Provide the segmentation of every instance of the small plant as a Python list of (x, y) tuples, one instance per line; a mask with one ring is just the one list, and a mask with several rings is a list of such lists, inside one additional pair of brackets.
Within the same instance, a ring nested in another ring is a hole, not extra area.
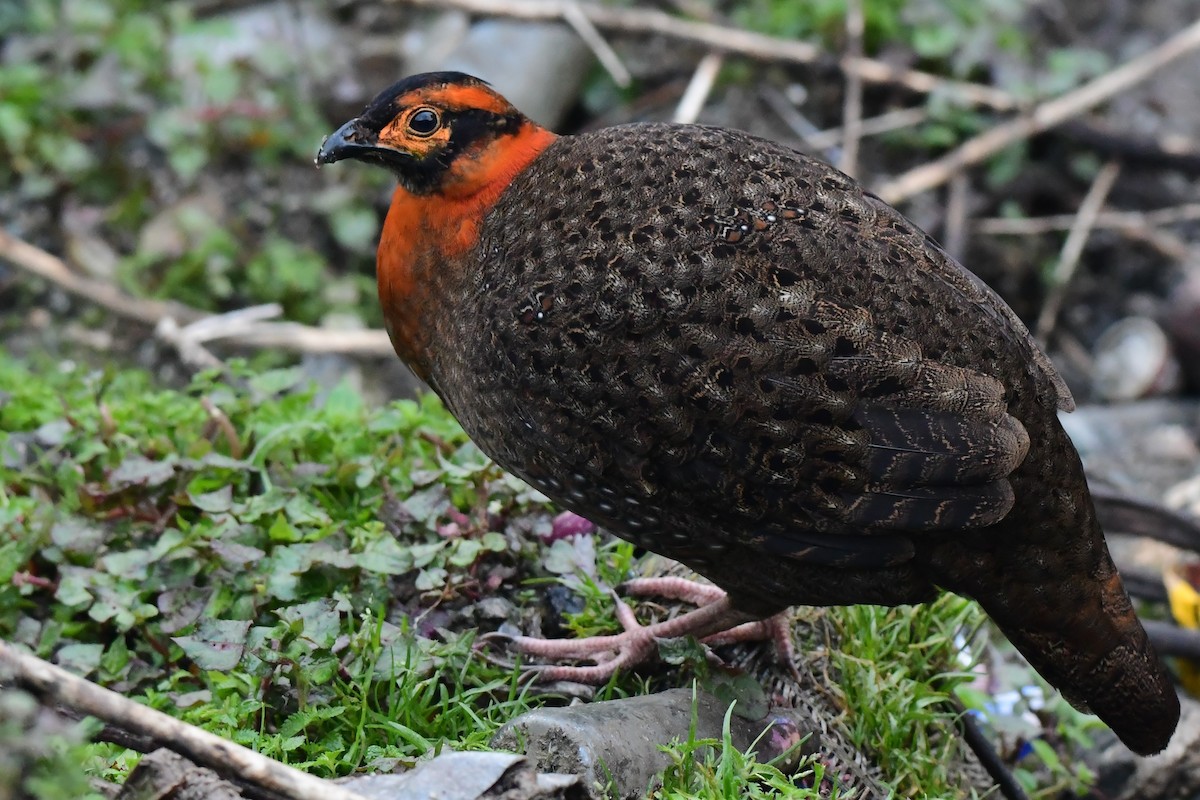
[(496, 569), (509, 570), (523, 556), (509, 520), (545, 510), (518, 498), (524, 490), (482, 458), (436, 401), (404, 402), (371, 412), (344, 386), (316, 406), (312, 390), (296, 388), (297, 372), (239, 373), (239, 386), (205, 374), (186, 392), (155, 390), (140, 373), (92, 373), (71, 365), (48, 365), (37, 377), (6, 359), (0, 361), (0, 384), (13, 388), (0, 402), (0, 634), (105, 684), (119, 682), (147, 702), (282, 760), (325, 775), (343, 774), (379, 758), (413, 759), (449, 740), (457, 747), (483, 747), (495, 727), (527, 707), (512, 670), (495, 667), (475, 655), (469, 629), (455, 631), (438, 607), (462, 605)]
[(775, 765), (760, 763), (734, 746), (730, 735), (730, 721), (736, 707), (732, 705), (726, 710), (720, 739), (703, 739), (696, 736), (695, 705), (688, 739), (665, 749), (672, 761), (663, 777), (663, 785), (650, 795), (657, 800), (687, 800), (691, 798), (726, 798), (733, 800), (744, 798), (793, 798), (797, 800), (819, 800), (838, 796), (835, 788), (833, 795), (825, 791), (823, 769), (819, 762), (806, 758), (791, 776), (783, 774)]
[[(8, 41), (0, 56), (0, 173), (15, 192), (0, 207), (6, 217), (24, 215), (26, 237), (67, 242), (68, 257), (74, 237), (98, 237), (118, 254), (115, 272), (123, 288), (136, 295), (171, 298), (214, 312), (266, 302), (280, 302), (289, 318), (315, 324), (331, 312), (351, 313), (369, 324), (379, 324), (379, 312), (371, 290), (374, 250), (387, 176), (367, 172), (323, 180), (312, 167), (313, 151), (329, 128), (305, 74), (312, 68), (303, 51), (269, 40), (243, 58), (222, 59), (210, 44), (230, 37), (223, 20), (193, 18), (190, 5), (129, 0), (29, 0), (0, 16)], [(81, 233), (63, 218), (63, 212), (99, 221)], [(84, 257), (81, 270), (98, 269)]]

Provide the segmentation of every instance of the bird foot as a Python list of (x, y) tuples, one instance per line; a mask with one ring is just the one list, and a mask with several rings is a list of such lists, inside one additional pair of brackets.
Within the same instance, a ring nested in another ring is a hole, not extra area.
[(617, 597), (615, 613), (624, 630), (621, 634), (574, 639), (549, 640), (525, 636), (506, 637), (511, 647), (524, 654), (549, 660), (584, 659), (595, 662), (585, 666), (548, 665), (530, 667), (535, 679), (548, 682), (563, 681), (591, 684), (605, 683), (619, 670), (645, 662), (657, 651), (657, 641), (691, 635), (706, 644), (720, 645), (736, 642), (766, 640), (774, 642), (780, 660), (798, 677), (790, 635), (790, 619), (785, 612), (766, 619), (759, 619), (733, 608), (726, 594), (718, 588), (675, 577), (633, 579), (622, 586), (625, 592), (640, 596), (652, 595), (696, 603), (700, 608), (675, 618), (645, 626), (638, 622), (630, 606)]
[[(718, 646), (742, 642), (768, 641), (773, 644), (779, 662), (788, 667), (795, 677), (799, 678), (791, 635), (791, 615), (787, 609), (766, 619), (758, 619), (728, 628), (710, 635), (701, 640), (705, 645)], [(655, 596), (678, 600), (701, 606), (713, 603), (725, 596), (725, 592), (717, 587), (678, 577), (633, 578), (620, 587), (625, 593), (640, 596)]]

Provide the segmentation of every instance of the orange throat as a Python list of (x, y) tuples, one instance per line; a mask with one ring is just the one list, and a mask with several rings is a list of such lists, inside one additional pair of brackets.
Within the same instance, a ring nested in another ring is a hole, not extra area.
[(527, 123), (514, 134), (495, 141), (477, 154), (463, 154), (453, 162), (438, 192), (417, 196), (401, 186), (395, 190), (382, 232), (377, 258), (378, 292), (388, 333), (397, 353), (423, 381), (430, 382), (436, 319), (454, 312), (456, 276), (477, 244), (480, 224), (510, 184), (558, 136), (532, 123)]

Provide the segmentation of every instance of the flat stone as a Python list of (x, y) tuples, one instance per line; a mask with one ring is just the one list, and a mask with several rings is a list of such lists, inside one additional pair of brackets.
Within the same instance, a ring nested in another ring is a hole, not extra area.
[[(659, 782), (659, 777), (672, 761), (660, 746), (688, 739), (694, 722), (694, 737), (721, 740), (727, 706), (711, 695), (699, 691), (694, 698), (690, 689), (673, 689), (653, 695), (556, 708), (543, 708), (528, 712), (504, 725), (493, 738), (491, 746), (524, 752), (542, 771), (577, 775), (593, 797), (604, 797), (604, 787), (610, 784), (615, 798), (640, 798)], [(820, 746), (819, 736), (795, 710), (777, 710), (754, 722), (731, 714), (730, 731), (734, 746), (744, 751), (754, 747), (760, 759), (771, 760), (808, 736), (800, 752), (813, 752)]]

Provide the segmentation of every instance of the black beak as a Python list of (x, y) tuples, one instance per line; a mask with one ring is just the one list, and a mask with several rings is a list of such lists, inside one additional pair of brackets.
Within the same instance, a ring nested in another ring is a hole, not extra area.
[(315, 159), (316, 165), (328, 164), (349, 158), (385, 164), (409, 158), (408, 154), (394, 148), (377, 143), (377, 133), (363, 124), (358, 117), (347, 122), (325, 139)]

